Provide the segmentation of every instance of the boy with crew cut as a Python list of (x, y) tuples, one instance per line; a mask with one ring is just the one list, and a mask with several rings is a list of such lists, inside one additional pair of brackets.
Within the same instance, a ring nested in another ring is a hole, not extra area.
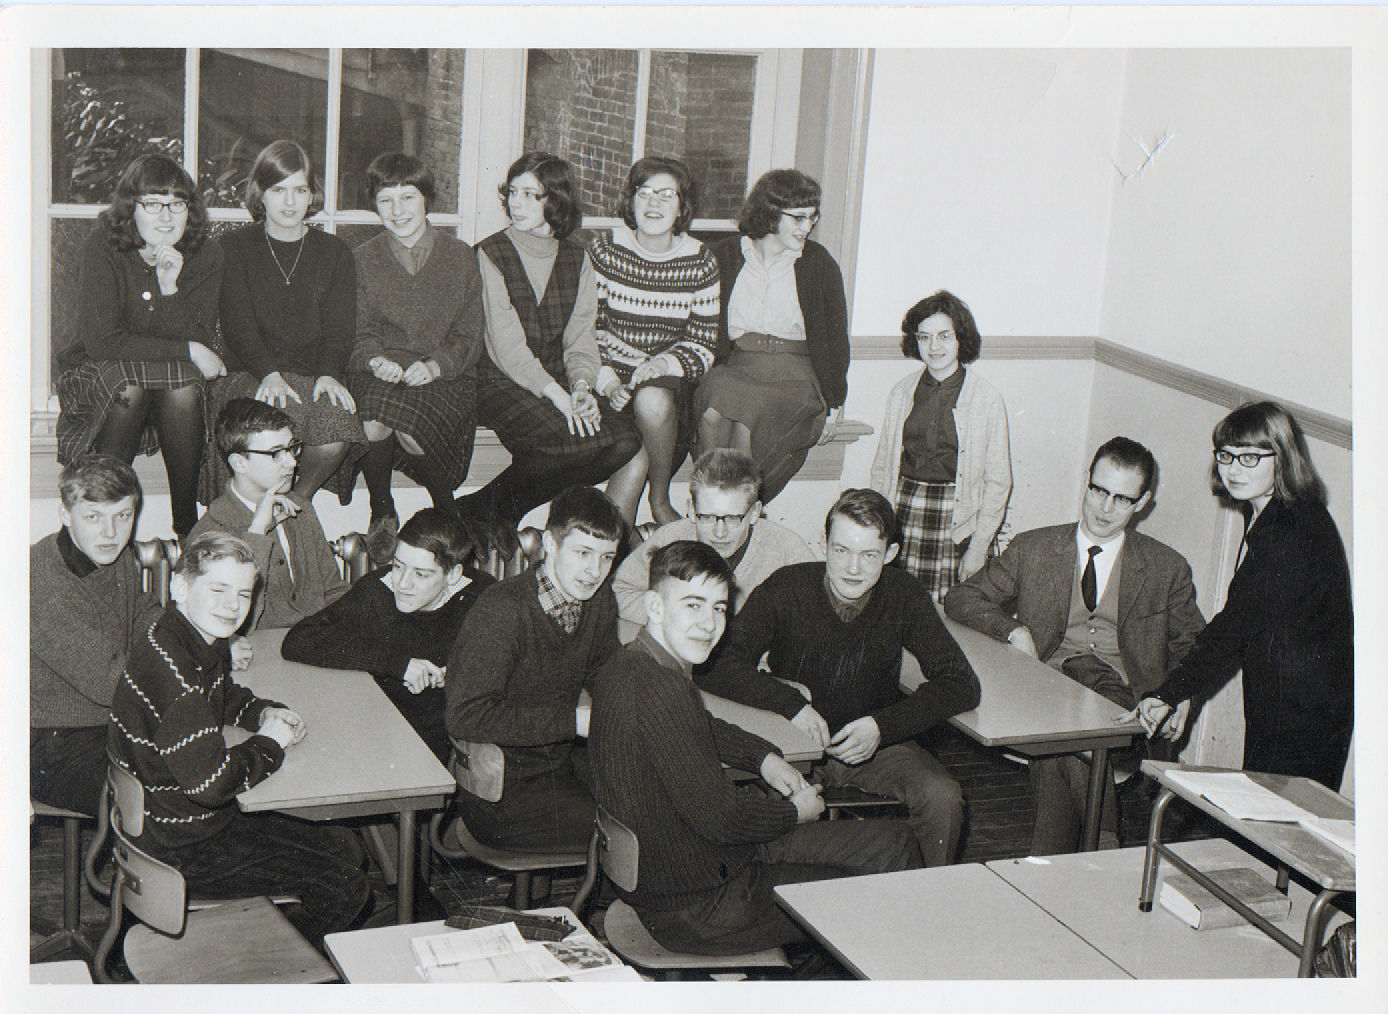
[[(635, 891), (618, 890), (658, 941), (676, 951), (713, 954), (738, 953), (807, 940), (803, 932), (778, 906), (772, 890), (776, 884), (902, 870), (921, 865), (914, 837), (904, 822), (884, 820), (815, 823), (824, 810), (819, 786), (809, 784), (769, 742), (709, 715), (692, 680), (692, 668), (705, 660), (724, 632), (733, 577), (725, 559), (709, 545), (684, 539), (657, 549), (651, 556), (644, 629), (603, 667), (594, 685), (590, 752), (600, 805), (635, 833), (640, 847)], [(722, 764), (759, 773), (773, 793), (731, 782)]]
[(580, 694), (603, 662), (617, 650), (616, 602), (606, 582), (625, 526), (617, 506), (602, 490), (574, 485), (553, 498), (543, 536), (544, 559), (530, 570), (487, 588), (465, 619), (445, 670), (446, 724), (467, 775), (460, 776), (459, 809), (469, 831), (484, 844), (519, 851), (584, 851), (590, 835), (595, 812), (585, 751), (575, 741), (588, 736), (590, 709), (579, 704)]
[(289, 627), (337, 599), (347, 590), (312, 504), (301, 504), (289, 495), (303, 444), (294, 435), (292, 418), (279, 409), (248, 397), (229, 400), (217, 419), (217, 443), (231, 473), (230, 481), (193, 528), (192, 537), (210, 531), (224, 531), (244, 539), (251, 547), (263, 582), (251, 613), (250, 628)]
[(131, 645), (159, 613), (156, 599), (141, 591), (140, 568), (130, 545), (141, 501), (141, 488), (131, 465), (113, 456), (92, 454), (65, 466), (59, 481), (61, 529), (30, 546), (30, 793), (33, 799), (55, 806), (95, 815), (106, 780), (106, 730), (113, 691), (123, 671)]

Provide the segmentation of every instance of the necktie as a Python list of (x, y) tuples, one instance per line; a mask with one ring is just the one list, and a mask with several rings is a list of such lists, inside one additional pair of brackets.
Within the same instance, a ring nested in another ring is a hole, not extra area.
[(559, 622), (568, 634), (572, 634), (577, 629), (581, 616), (581, 605), (575, 602), (567, 601), (560, 607)]
[(1095, 563), (1095, 557), (1102, 551), (1100, 546), (1090, 546), (1088, 550), (1088, 559), (1082, 575), (1080, 584), (1082, 596), (1086, 609), (1092, 613), (1097, 607), (1097, 583)]

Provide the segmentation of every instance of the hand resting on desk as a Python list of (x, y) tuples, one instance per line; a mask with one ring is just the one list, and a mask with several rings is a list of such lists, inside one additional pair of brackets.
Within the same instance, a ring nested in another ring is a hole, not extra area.
[(306, 723), (297, 713), (287, 708), (266, 708), (262, 713), (258, 733), (273, 739), (285, 750), (303, 740), (307, 730)]
[(762, 762), (760, 773), (764, 781), (773, 789), (787, 798), (809, 785), (804, 777), (779, 754), (769, 753)]
[(807, 735), (821, 751), (829, 747), (831, 735), (828, 725), (815, 709), (808, 703), (791, 719), (791, 723)]

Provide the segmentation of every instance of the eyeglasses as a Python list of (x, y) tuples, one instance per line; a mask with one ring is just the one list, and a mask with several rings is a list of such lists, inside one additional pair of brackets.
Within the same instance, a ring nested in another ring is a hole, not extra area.
[(751, 510), (750, 505), (747, 510), (739, 514), (719, 514), (695, 513), (694, 518), (697, 523), (712, 528), (716, 528), (720, 522), (729, 529), (740, 525), (747, 517)]
[(820, 213), (817, 211), (807, 214), (801, 213), (794, 213), (787, 211), (781, 211), (782, 215), (791, 219), (797, 226), (813, 228), (821, 218)]
[(505, 193), (508, 198), (522, 198), (538, 202), (542, 201), (547, 197), (547, 193), (527, 188), (519, 188), (512, 186), (505, 189)]
[(1122, 509), (1131, 509), (1141, 500), (1141, 496), (1135, 497), (1124, 494), (1115, 493), (1098, 484), (1090, 482), (1087, 488), (1087, 493), (1102, 502), (1111, 499), (1114, 505)]
[(646, 186), (636, 188), (635, 195), (646, 201), (659, 201), (664, 204), (679, 200), (679, 193), (677, 189), (668, 187), (657, 189)]
[(136, 203), (148, 214), (152, 216), (158, 216), (162, 210), (166, 209), (173, 215), (178, 215), (187, 211), (189, 206), (187, 200), (177, 199), (166, 201), (154, 198), (140, 198)]
[(303, 441), (296, 440), (286, 445), (268, 449), (256, 449), (246, 448), (243, 453), (262, 455), (278, 460), (282, 455), (287, 454), (296, 460), (300, 457), (304, 447)]
[(1217, 449), (1212, 453), (1218, 464), (1228, 466), (1236, 460), (1244, 468), (1255, 468), (1263, 459), (1276, 456), (1276, 452), (1250, 452), (1236, 453), (1223, 449)]
[(942, 346), (951, 344), (956, 341), (956, 333), (950, 329), (946, 329), (935, 333), (922, 331), (918, 331), (915, 336), (918, 343), (928, 345), (935, 341)]

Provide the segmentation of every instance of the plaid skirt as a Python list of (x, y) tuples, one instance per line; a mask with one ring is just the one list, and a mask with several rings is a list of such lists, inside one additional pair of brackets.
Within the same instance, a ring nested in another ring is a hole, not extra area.
[[(350, 502), (355, 480), (355, 462), (366, 452), (367, 442), (359, 417), (335, 405), (326, 396), (314, 401), (313, 394), (316, 377), (282, 371), (281, 375), (303, 401), (290, 401), (282, 409), (292, 420), (296, 438), (308, 446), (344, 441), (351, 445), (347, 457), (323, 487), (336, 493), (342, 505)], [(226, 403), (235, 398), (253, 398), (260, 382), (248, 372), (235, 372), (208, 385), (208, 448), (204, 456), (199, 485), (198, 502), (208, 505), (221, 494), (229, 478), (229, 470), (216, 445), (215, 420)]]
[(937, 601), (957, 582), (958, 566), (964, 548), (955, 544), (950, 536), (955, 486), (954, 482), (938, 483), (919, 482), (902, 475), (898, 483), (896, 509), (901, 541), (899, 563), (906, 571), (919, 579)]
[[(62, 372), (55, 383), (61, 409), (56, 429), (58, 463), (67, 466), (89, 452), (101, 430), (116, 395), (127, 386), (136, 386), (148, 390), (173, 390), (204, 383), (198, 368), (188, 360), (146, 361), (115, 360), (98, 362), (87, 360)], [(138, 453), (153, 454), (160, 450), (153, 422), (147, 422), (141, 437)]]
[(617, 413), (604, 406), (600, 428), (596, 434), (586, 436), (570, 433), (566, 420), (547, 398), (537, 396), (504, 376), (492, 374), (479, 381), (477, 396), (477, 424), (490, 427), (514, 458), (526, 453), (539, 453), (555, 457), (588, 455), (619, 443), (631, 446), (633, 455), (639, 450), (640, 442), (629, 413)]
[[(382, 381), (369, 372), (349, 371), (346, 383), (356, 402), (358, 418), (376, 421), (414, 439), (427, 457), (438, 464), (450, 485), (455, 489), (466, 479), (474, 449), (477, 406), (477, 386), (475, 377), (470, 374), (451, 379), (437, 379), (427, 384), (414, 387)], [(394, 468), (422, 484), (422, 479), (413, 471), (419, 459), (396, 445)]]

